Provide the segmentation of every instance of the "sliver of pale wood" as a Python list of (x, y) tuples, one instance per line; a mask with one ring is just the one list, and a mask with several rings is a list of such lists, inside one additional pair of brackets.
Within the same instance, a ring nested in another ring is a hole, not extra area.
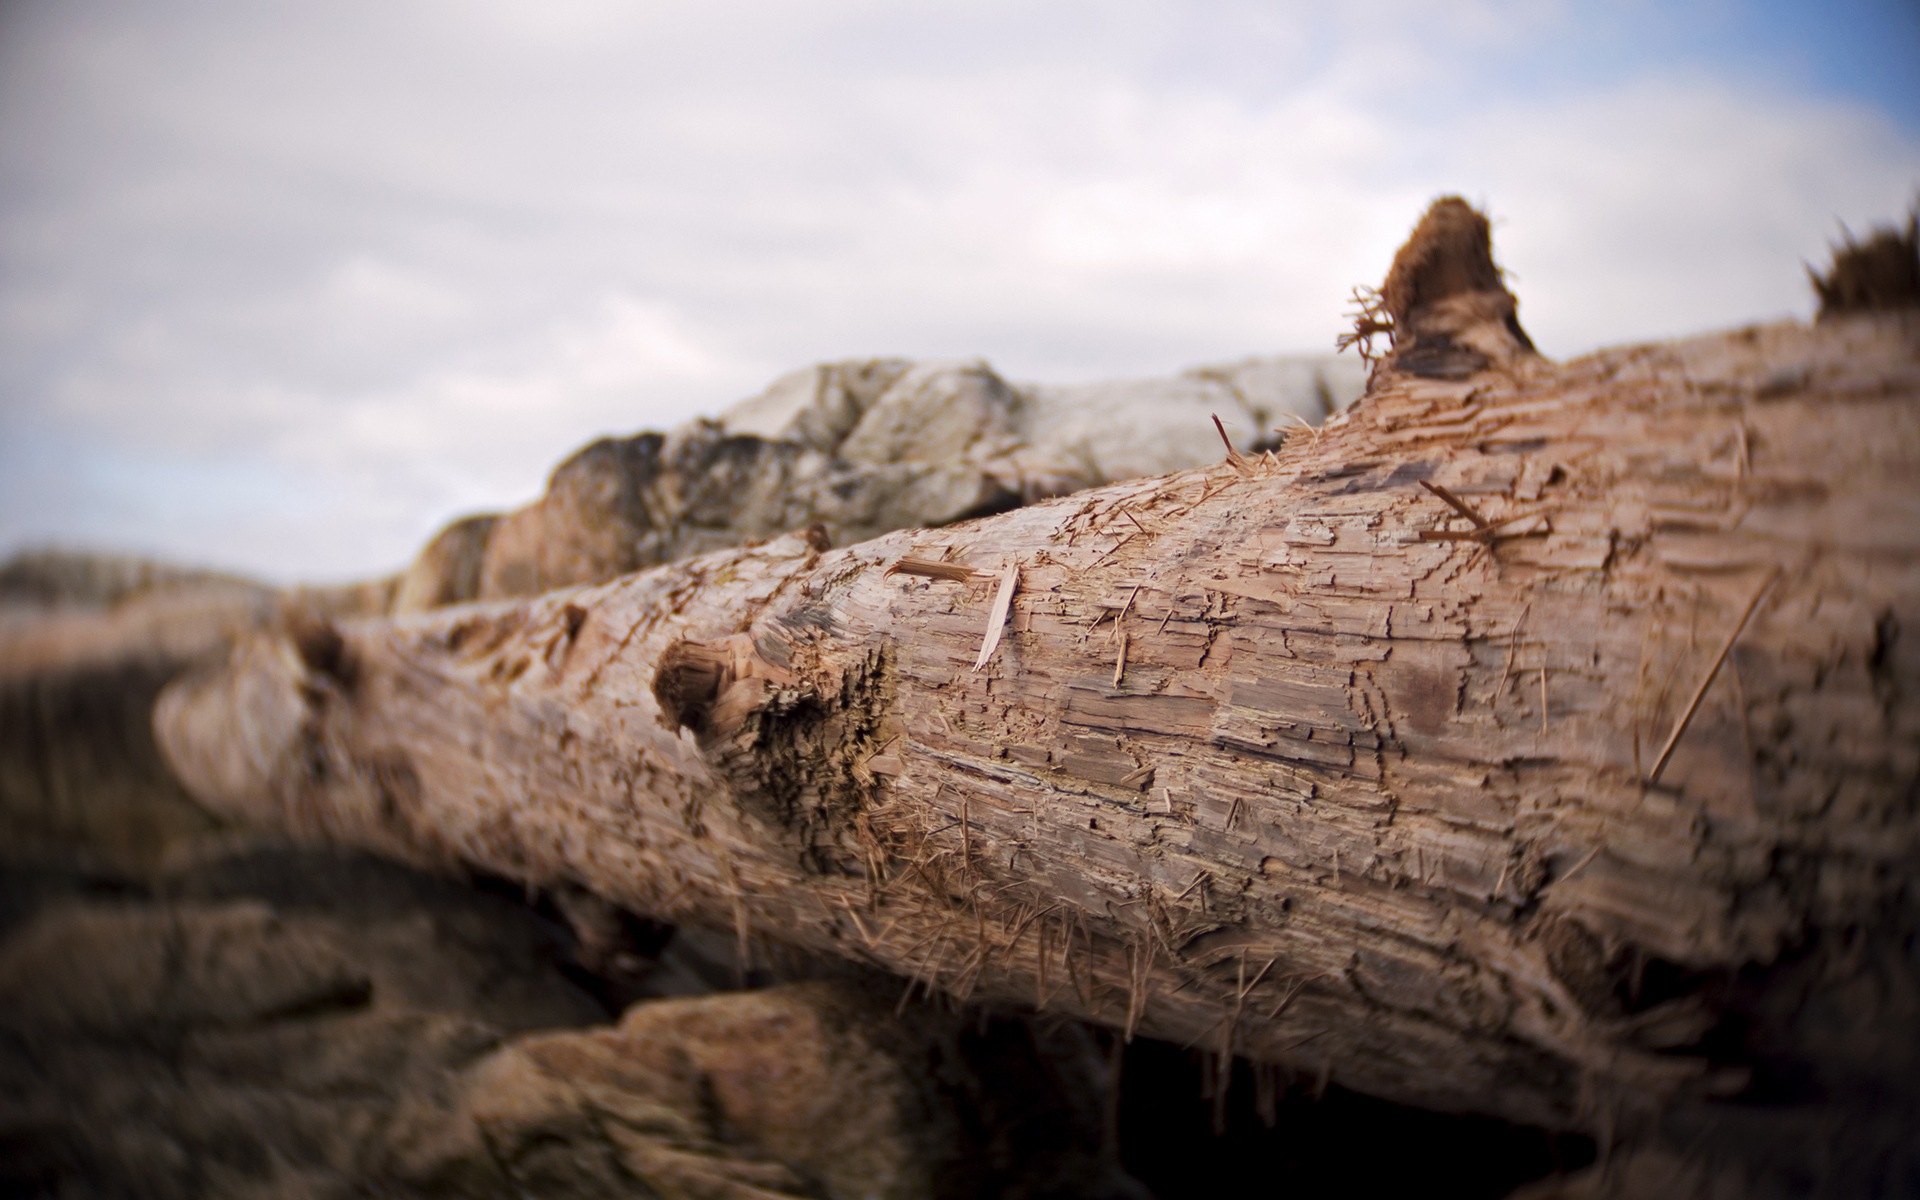
[[(1356, 409), (1267, 459), (1127, 483), (936, 531), (904, 532), (823, 555), (793, 536), (535, 600), (342, 625), (345, 652), (324, 670), (275, 637), (245, 643), (225, 670), (176, 684), (155, 717), (168, 757), (193, 792), (215, 808), (430, 864), (475, 866), (538, 886), (575, 882), (636, 911), (874, 964), (930, 990), (1053, 1009), (1156, 1037), (1234, 1051), (1405, 1102), (1572, 1127), (1612, 1104), (1653, 1103), (1737, 1084), (1683, 1051), (1714, 1017), (1699, 995), (1635, 1012), (1614, 984), (1625, 955), (1703, 972), (1769, 962), (1806, 929), (1871, 915), (1917, 856), (1908, 792), (1920, 764), (1920, 706), (1892, 702), (1920, 676), (1920, 318), (1893, 316), (1763, 328), (1552, 363), (1530, 358), (1451, 382), (1384, 373)], [(1727, 674), (1702, 699), (1655, 787), (1641, 781), (1636, 745), (1680, 718), (1660, 679), (1701, 679), (1716, 640), (1686, 632), (1727, 628), (1762, 578), (1781, 571), (1731, 651), (1748, 704), (1736, 707)], [(1550, 529), (1527, 537), (1423, 541), (1455, 515), (1421, 484), (1442, 486), (1492, 525), (1550, 506)], [(663, 722), (655, 668), (680, 644), (710, 648), (714, 685)], [(1012, 561), (1021, 580), (996, 651), (976, 673), (996, 571)], [(1528, 687), (1504, 685), (1537, 663), (1552, 671), (1550, 725)], [(889, 571), (906, 559), (976, 568), (967, 580)], [(1128, 608), (1121, 647), (1086, 632)]]

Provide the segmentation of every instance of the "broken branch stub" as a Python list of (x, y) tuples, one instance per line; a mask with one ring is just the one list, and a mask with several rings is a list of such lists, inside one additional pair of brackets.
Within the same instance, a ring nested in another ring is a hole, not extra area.
[(1490, 228), (1487, 218), (1458, 197), (1448, 196), (1435, 201), (1397, 254), (1378, 298), (1394, 346), (1389, 365), (1398, 371), (1431, 378), (1457, 379), (1537, 353), (1517, 318), (1517, 304), (1492, 259)]
[[(1523, 352), (1504, 314), (1474, 325), (1457, 308), (1450, 342), (1487, 360), (1462, 379), (1386, 362), (1359, 406), (1245, 472), (1227, 462), (824, 553), (793, 535), (530, 601), (338, 625), (351, 689), (274, 637), (244, 644), (224, 671), (183, 681), (163, 696), (155, 721), (168, 758), (196, 796), (215, 808), (434, 864), (468, 864), (536, 886), (582, 886), (632, 911), (863, 962), (952, 995), (1054, 1011), (1261, 1060), (1407, 1102), (1568, 1127), (1741, 1084), (1700, 1040), (1749, 994), (1712, 981), (1757, 978), (1822, 930), (1884, 925), (1920, 848), (1909, 799), (1920, 711), (1894, 699), (1919, 687), (1920, 551), (1920, 317), (1870, 317), (1610, 351), (1560, 366)], [(999, 667), (979, 673), (983, 590), (905, 563), (1004, 562), (1022, 597), (1020, 622), (998, 618)], [(1524, 538), (1424, 541), (1439, 508), (1421, 481), (1444, 490), (1493, 528), (1551, 505), (1552, 527)], [(1678, 728), (1657, 787), (1644, 781), (1642, 755)], [(1714, 681), (1715, 631), (1741, 626)], [(1780, 576), (1741, 623), (1759, 572)], [(1086, 636), (1112, 613), (1125, 640)]]
[(1855, 239), (1851, 233), (1843, 231), (1842, 242), (1834, 248), (1834, 261), (1824, 274), (1808, 268), (1808, 276), (1820, 299), (1819, 318), (1823, 320), (1870, 312), (1895, 312), (1920, 308), (1920, 205), (1916, 206), (1903, 228), (1878, 226), (1863, 240)]

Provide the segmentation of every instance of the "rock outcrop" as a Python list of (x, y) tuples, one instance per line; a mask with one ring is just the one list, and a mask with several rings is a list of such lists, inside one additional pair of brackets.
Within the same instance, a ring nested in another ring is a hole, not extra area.
[(1287, 427), (1315, 423), (1359, 394), (1366, 380), (1358, 361), (1307, 356), (1257, 359), (1191, 370), (1175, 378), (1066, 385), (1011, 384), (981, 361), (857, 360), (811, 366), (781, 377), (759, 395), (673, 431), (597, 440), (556, 467), (542, 498), (507, 515), (463, 518), (436, 535), (401, 579), (393, 600), (395, 613), (421, 611), (447, 604), (528, 596), (561, 587), (599, 582), (634, 570), (814, 526), (834, 545), (864, 540), (901, 528), (939, 526), (1117, 480), (1187, 468), (1217, 458), (1221, 448), (1211, 417), (1218, 416), (1242, 452), (1274, 445)]
[[(640, 541), (661, 524), (657, 499), (650, 495), (661, 474), (661, 435), (643, 433), (632, 438), (601, 438), (573, 454), (552, 471), (545, 494), (536, 503), (497, 519), (486, 538), (477, 583), (480, 599), (533, 594), (628, 572), (643, 564)], [(436, 591), (458, 594), (450, 579)], [(478, 529), (479, 522), (470, 518), (465, 524)]]
[(461, 518), (445, 526), (428, 544), (398, 580), (391, 611), (396, 615), (423, 611), (473, 599), (479, 596), (484, 560), (498, 518), (492, 514)]

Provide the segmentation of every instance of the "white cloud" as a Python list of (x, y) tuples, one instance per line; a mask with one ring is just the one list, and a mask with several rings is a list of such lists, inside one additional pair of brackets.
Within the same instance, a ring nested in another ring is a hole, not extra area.
[(1758, 320), (1810, 315), (1814, 304), (1802, 263), (1822, 264), (1837, 221), (1888, 221), (1903, 213), (1920, 188), (1920, 148), (1877, 114), (1859, 108), (1703, 81), (1643, 81), (1543, 109), (1515, 109), (1488, 115), (1485, 139), (1462, 167), (1502, 220), (1496, 230), (1497, 249), (1523, 302), (1522, 317), (1549, 353), (1577, 353), (1601, 344), (1676, 336)]
[[(409, 474), (415, 464), (492, 488), (500, 503), (529, 497), (558, 458), (592, 433), (626, 433), (646, 425), (677, 423), (749, 386), (759, 378), (708, 345), (669, 305), (618, 294), (609, 296), (582, 318), (554, 326), (540, 355), (505, 371), (459, 370), (429, 375), (393, 391), (305, 405), (306, 421), (287, 430), (279, 448), (285, 459), (313, 469), (374, 468), (379, 473)], [(706, 406), (687, 402), (689, 394), (705, 395)]]
[[(1330, 347), (1352, 284), (1375, 282), (1425, 201), (1446, 190), (1488, 203), (1530, 328), (1552, 354), (1809, 310), (1800, 260), (1820, 258), (1838, 217), (1858, 225), (1899, 214), (1920, 183), (1920, 138), (1870, 109), (1707, 68), (1610, 77), (1580, 63), (1548, 81), (1528, 56), (1597, 17), (1552, 0), (1433, 5), (1387, 0), (1339, 8), (1220, 2), (701, 4), (363, 2), (289, 9), (97, 1), (7, 10), (0, 61), (0, 542), (108, 534), (282, 576), (371, 572), (396, 566), (445, 515), (524, 499), (563, 453), (598, 433), (664, 426), (721, 407), (801, 362), (859, 354), (986, 355), (1016, 377), (1057, 380), (1156, 372), (1250, 353)], [(1501, 71), (1525, 66), (1534, 82), (1502, 89)]]
[(439, 330), (471, 314), (471, 299), (426, 272), (371, 254), (359, 253), (339, 265), (322, 283), (315, 298), (320, 317), (350, 328), (353, 334), (364, 337), (379, 337), (398, 330)]

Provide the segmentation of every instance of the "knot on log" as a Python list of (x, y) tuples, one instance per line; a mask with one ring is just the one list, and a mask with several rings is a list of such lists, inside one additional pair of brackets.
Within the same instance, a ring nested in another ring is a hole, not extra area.
[(1491, 254), (1490, 227), (1486, 217), (1457, 196), (1436, 199), (1397, 254), (1379, 294), (1379, 305), (1389, 319), (1393, 351), (1388, 363), (1393, 369), (1426, 377), (1463, 378), (1490, 366), (1537, 352), (1516, 317), (1517, 301), (1507, 289)]
[(741, 633), (708, 644), (685, 639), (670, 645), (661, 655), (651, 688), (661, 710), (660, 723), (670, 729), (687, 728), (704, 742), (724, 738), (740, 728), (746, 717), (765, 702), (768, 685), (793, 685), (798, 677), (790, 670), (763, 657), (752, 635)]
[(776, 619), (753, 634), (740, 633), (710, 642), (680, 640), (662, 651), (652, 684), (661, 727), (694, 732), (702, 758), (741, 813), (759, 822), (772, 845), (794, 850), (802, 872), (858, 876), (870, 870), (877, 845), (863, 818), (876, 801), (878, 767), (868, 765), (901, 731), (888, 723), (893, 686), (884, 650), (824, 646), (807, 630)]

